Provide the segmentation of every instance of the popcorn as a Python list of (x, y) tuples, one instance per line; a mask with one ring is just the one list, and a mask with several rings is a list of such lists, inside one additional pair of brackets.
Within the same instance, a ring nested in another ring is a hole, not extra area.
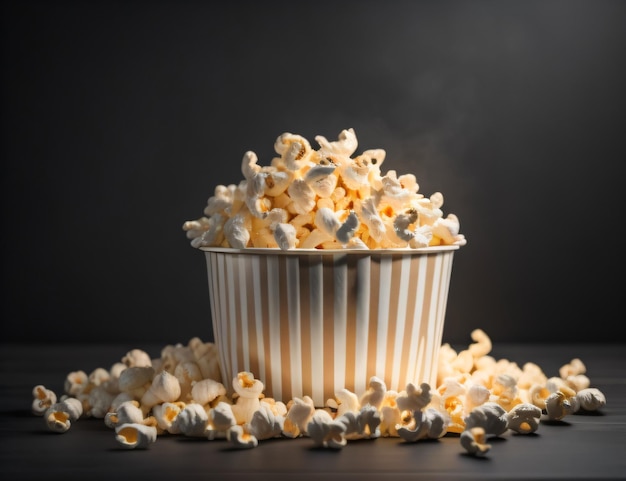
[(128, 393), (139, 398), (143, 395), (152, 381), (155, 371), (153, 367), (149, 366), (134, 366), (128, 368), (121, 372), (118, 381), (118, 387), (120, 391)]
[(180, 434), (180, 429), (176, 421), (177, 418), (185, 407), (185, 402), (164, 402), (164, 403), (153, 406), (152, 411), (153, 416), (156, 421), (158, 428), (163, 432), (167, 432), (171, 434)]
[(227, 439), (235, 448), (246, 449), (253, 448), (258, 445), (258, 440), (252, 435), (244, 431), (243, 427), (239, 425), (233, 425), (227, 432)]
[(326, 410), (320, 409), (316, 409), (308, 422), (306, 429), (307, 433), (313, 441), (314, 446), (336, 449), (342, 448), (348, 443), (345, 436), (346, 428), (346, 424), (340, 422), (336, 422), (330, 414)]
[(202, 405), (195, 403), (185, 404), (183, 409), (178, 414), (173, 422), (179, 432), (186, 436), (193, 437), (205, 436), (205, 433), (208, 425), (209, 419), (207, 412)]
[(86, 412), (89, 416), (101, 419), (105, 417), (115, 397), (115, 393), (108, 392), (104, 386), (94, 386), (89, 392), (86, 400), (87, 407)]
[[(441, 345), (438, 385), (408, 383), (403, 391), (387, 390), (385, 382), (376, 376), (371, 377), (367, 388), (359, 395), (347, 389), (339, 389), (323, 408), (316, 408), (311, 397), (295, 398), (285, 403), (263, 396), (264, 384), (250, 372), (241, 372), (232, 380), (233, 394), (229, 398), (225, 386), (218, 380), (204, 376), (205, 371), (219, 377), (216, 346), (194, 337), (187, 345), (166, 345), (158, 359), (152, 359), (140, 350), (130, 351), (109, 369), (97, 368), (88, 375), (83, 371), (70, 372), (63, 383), (66, 390), (58, 403), (53, 391), (39, 384), (33, 388), (34, 415), (41, 415), (48, 429), (60, 433), (67, 432), (80, 416), (102, 417), (106, 426), (115, 430), (115, 440), (127, 449), (146, 449), (163, 433), (214, 440), (226, 439), (234, 449), (251, 449), (265, 439), (308, 437), (314, 446), (338, 450), (346, 446), (350, 440), (396, 437), (410, 443), (426, 439), (437, 439), (449, 433), (458, 433), (460, 446), (470, 455), (485, 456), (493, 447), (485, 441), (490, 436), (501, 436), (509, 430), (519, 434), (536, 433), (544, 414), (547, 420), (557, 421), (572, 413), (600, 410), (607, 403), (603, 393), (590, 385), (584, 380), (575, 384), (572, 379), (586, 379), (583, 361), (575, 360), (559, 369), (559, 375), (548, 378), (537, 364), (526, 363), (521, 370), (514, 362), (490, 357), (491, 341), (482, 330), (473, 330), (471, 336), (474, 342), (458, 353), (448, 345)], [(304, 222), (312, 214), (303, 214), (297, 222)], [(50, 404), (42, 415), (41, 409)]]
[(64, 384), (64, 390), (67, 394), (72, 396), (82, 393), (88, 383), (88, 378), (87, 373), (81, 370), (77, 370), (69, 373), (66, 378)]
[(432, 398), (431, 387), (426, 383), (422, 383), (418, 389), (414, 384), (410, 383), (407, 386), (406, 390), (398, 394), (396, 401), (398, 408), (402, 411), (406, 410), (413, 411), (417, 411), (422, 409), (429, 404)]
[(606, 399), (603, 393), (599, 389), (595, 388), (586, 388), (581, 390), (576, 393), (576, 397), (579, 403), (580, 409), (590, 412), (591, 411), (595, 411), (603, 407), (606, 403)]
[[(276, 138), (274, 149), (277, 154), (268, 165), (260, 166), (256, 153), (245, 151), (241, 164), (242, 179), (238, 185), (217, 186), (208, 201), (201, 218), (184, 222), (182, 228), (195, 248), (216, 246), (243, 249), (248, 247), (290, 249), (340, 249), (347, 248), (370, 249), (403, 248), (414, 249), (437, 245), (466, 245), (466, 239), (460, 232), (459, 218), (453, 214), (442, 215), (443, 196), (439, 191), (427, 198), (419, 192), (419, 184), (413, 174), (398, 175), (394, 169), (383, 174), (381, 167), (387, 153), (382, 149), (369, 149), (354, 157), (358, 142), (353, 128), (341, 131), (337, 140), (332, 142), (320, 135), (314, 137), (320, 147), (315, 151), (303, 136), (286, 132)], [(277, 208), (286, 214), (284, 219), (264, 226), (263, 221)], [(314, 212), (314, 218), (303, 225), (295, 219)]]
[(232, 426), (237, 425), (237, 421), (232, 410), (232, 405), (221, 400), (217, 405), (208, 412), (208, 424), (206, 432), (208, 439), (213, 439), (225, 437)]
[(115, 438), (118, 443), (125, 448), (130, 449), (147, 449), (152, 443), (156, 442), (157, 436), (157, 431), (156, 427), (135, 423), (126, 423), (115, 428), (116, 435)]
[(254, 379), (254, 374), (247, 372), (243, 372), (233, 379), (232, 384), (235, 391), (238, 396), (236, 404), (232, 406), (232, 410), (239, 425), (250, 421), (255, 411), (259, 410), (260, 404), (259, 398), (261, 397), (263, 389), (263, 383), (257, 379)]
[(265, 402), (261, 402), (258, 410), (255, 411), (249, 423), (244, 424), (244, 429), (258, 440), (261, 440), (280, 437), (283, 431), (285, 419), (286, 418), (273, 410), (269, 403)]
[(347, 411), (339, 416), (335, 417), (335, 422), (341, 424), (345, 427), (344, 432), (346, 440), (351, 439), (370, 439), (380, 437), (380, 431), (378, 427), (380, 423), (380, 414), (373, 406), (367, 405), (356, 411)]
[(533, 404), (523, 403), (515, 406), (506, 414), (507, 422), (507, 428), (512, 430), (520, 434), (527, 434), (536, 432), (538, 428), (542, 410)]
[(298, 437), (307, 432), (307, 426), (315, 412), (315, 407), (313, 401), (310, 397), (306, 396), (303, 398), (295, 398), (287, 405), (288, 409), (283, 428), (283, 434), (288, 437), (293, 438)]
[(191, 398), (191, 394), (192, 386), (194, 383), (203, 379), (203, 378), (199, 365), (193, 361), (184, 361), (186, 362), (179, 363), (174, 370), (174, 375), (179, 382), (181, 392), (179, 396), (180, 401), (188, 402)]
[(566, 415), (575, 413), (580, 407), (579, 401), (576, 397), (575, 391), (566, 387), (562, 387), (557, 391), (549, 395), (546, 401), (546, 410), (549, 420), (562, 420)]
[(59, 433), (66, 433), (71, 427), (72, 423), (79, 419), (83, 412), (83, 407), (81, 402), (75, 398), (70, 397), (60, 402), (52, 404), (45, 412), (43, 416), (47, 426), (50, 430)]
[(39, 416), (43, 416), (47, 409), (57, 402), (57, 395), (51, 390), (42, 385), (36, 385), (32, 391), (33, 396), (33, 400), (31, 408), (32, 413)]
[(384, 401), (387, 390), (385, 382), (380, 378), (375, 376), (371, 376), (368, 388), (365, 393), (361, 396), (360, 401), (360, 405), (370, 405), (377, 409), (379, 409)]
[(335, 399), (329, 399), (326, 404), (332, 409), (336, 411), (336, 416), (340, 416), (348, 412), (355, 412), (359, 410), (359, 400), (356, 394), (344, 388), (338, 391), (335, 395)]
[(422, 439), (437, 439), (445, 435), (447, 431), (446, 420), (443, 414), (434, 408), (428, 408), (424, 410), (413, 411), (411, 416), (401, 426), (397, 427), (398, 436), (408, 442), (415, 442)]
[(141, 404), (142, 410), (145, 414), (155, 405), (159, 403), (177, 401), (181, 393), (181, 388), (178, 379), (172, 374), (166, 371), (162, 371), (154, 377), (149, 388), (141, 398)]
[(474, 427), (462, 432), (460, 436), (460, 444), (467, 452), (469, 454), (477, 456), (483, 456), (487, 454), (491, 448), (491, 445), (486, 443), (486, 435), (485, 430), (481, 427)]
[(394, 391), (386, 391), (380, 408), (381, 416), (381, 422), (379, 428), (382, 436), (389, 437), (399, 437), (397, 430), (398, 426), (401, 425), (402, 419), (402, 415), (397, 405), (396, 401), (397, 393)]
[(486, 435), (501, 436), (508, 428), (508, 424), (507, 411), (497, 403), (493, 402), (488, 402), (474, 409), (466, 416), (465, 421), (466, 430), (475, 427), (479, 427), (483, 428)]
[(213, 402), (215, 400), (226, 395), (226, 387), (221, 383), (210, 378), (206, 378), (192, 383), (191, 394), (191, 399), (200, 404), (206, 406)]
[(152, 361), (149, 355), (144, 351), (140, 349), (132, 349), (123, 356), (121, 360), (122, 363), (129, 367), (148, 367), (152, 366)]
[(134, 400), (130, 401), (127, 401), (123, 403), (114, 411), (107, 412), (104, 418), (105, 425), (111, 428), (115, 428), (120, 425), (130, 423), (144, 423), (144, 418), (143, 413), (139, 406), (138, 402)]

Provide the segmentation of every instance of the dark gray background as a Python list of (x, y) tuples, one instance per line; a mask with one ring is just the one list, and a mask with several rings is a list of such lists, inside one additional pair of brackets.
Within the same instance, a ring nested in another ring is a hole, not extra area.
[(242, 153), (254, 149), (263, 165), (272, 158), (274, 138), (288, 130), (313, 140), (318, 133), (334, 140), (342, 129), (354, 127), (362, 149), (383, 147), (387, 152), (386, 169), (415, 173), (423, 193), (444, 192), (444, 212), (458, 215), (468, 242), (455, 256), (443, 341), (467, 344), (472, 329), (482, 327), (494, 341), (622, 341), (624, 248), (623, 244), (626, 99), (626, 2), (622, 1), (314, 1), (4, 2), (2, 8), (2, 341), (65, 341), (185, 342), (193, 336), (211, 340), (209, 303), (204, 255), (190, 246), (181, 228), (183, 221), (198, 218), (217, 184), (239, 183)]

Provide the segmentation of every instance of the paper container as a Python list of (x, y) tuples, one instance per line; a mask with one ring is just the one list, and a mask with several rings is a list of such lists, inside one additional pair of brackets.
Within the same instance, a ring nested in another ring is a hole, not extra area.
[(295, 397), (310, 396), (319, 408), (339, 390), (345, 388), (360, 396), (366, 391), (372, 375), (383, 379), (388, 389), (402, 391), (409, 382), (436, 384), (438, 354), (441, 343), (453, 257), (458, 245), (406, 250), (304, 250), (205, 248), (214, 339), (218, 348), (222, 380), (227, 389), (232, 389), (232, 380), (241, 370), (250, 372), (265, 385), (264, 396), (287, 402)]

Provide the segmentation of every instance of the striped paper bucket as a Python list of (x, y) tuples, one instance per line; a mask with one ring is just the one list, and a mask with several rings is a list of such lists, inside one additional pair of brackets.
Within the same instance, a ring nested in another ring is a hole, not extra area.
[(295, 397), (309, 396), (320, 407), (339, 390), (345, 388), (360, 396), (367, 388), (371, 377), (376, 376), (384, 380), (388, 389), (402, 391), (409, 382), (435, 384), (454, 251), (458, 245), (406, 250), (303, 250), (205, 248), (214, 339), (218, 348), (222, 379), (226, 387), (232, 389), (231, 382), (241, 370), (250, 372), (265, 385), (264, 396), (287, 402)]

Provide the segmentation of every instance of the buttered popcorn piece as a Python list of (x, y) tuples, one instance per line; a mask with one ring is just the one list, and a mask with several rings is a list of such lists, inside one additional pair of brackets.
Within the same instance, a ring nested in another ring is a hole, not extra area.
[(245, 431), (241, 425), (233, 425), (227, 432), (227, 439), (235, 448), (244, 449), (248, 449), (256, 447), (258, 444), (257, 438), (253, 435)]
[(249, 372), (241, 372), (232, 380), (232, 385), (237, 396), (236, 403), (231, 407), (238, 424), (242, 424), (250, 422), (255, 411), (259, 410), (260, 404), (260, 398), (262, 394), (264, 386), (260, 380), (254, 378), (253, 374)]
[(306, 429), (308, 436), (312, 439), (315, 446), (336, 449), (340, 449), (347, 445), (347, 440), (345, 434), (347, 425), (341, 422), (336, 422), (329, 412), (323, 409), (316, 409), (308, 422)]
[(303, 398), (296, 397), (287, 404), (288, 411), (287, 411), (285, 420), (283, 424), (283, 434), (288, 437), (295, 438), (306, 434), (308, 424), (315, 411), (315, 407), (312, 398), (308, 396), (304, 396)]
[(547, 415), (550, 420), (562, 420), (567, 415), (575, 413), (580, 408), (580, 402), (576, 396), (576, 392), (566, 386), (561, 386), (559, 390), (549, 395), (546, 399), (546, 409)]
[[(460, 222), (454, 214), (442, 215), (443, 195), (438, 191), (426, 199), (419, 191), (419, 185), (413, 174), (398, 175), (394, 169), (383, 174), (381, 167), (387, 153), (382, 149), (369, 149), (354, 157), (358, 142), (353, 128), (341, 131), (336, 142), (319, 135), (314, 138), (320, 146), (316, 151), (303, 136), (286, 132), (276, 138), (274, 149), (277, 154), (268, 165), (260, 165), (254, 151), (245, 152), (241, 164), (243, 178), (238, 185), (218, 186), (208, 200), (202, 217), (184, 222), (182, 227), (194, 248), (220, 246), (240, 249), (250, 247), (290, 249), (350, 249), (420, 248), (432, 245), (466, 245), (466, 239), (460, 232)], [(262, 224), (276, 207), (286, 212), (286, 218), (277, 223)], [(316, 212), (315, 222), (294, 225), (296, 217)]]
[(210, 409), (208, 413), (208, 423), (206, 431), (207, 438), (211, 440), (221, 438), (226, 438), (228, 432), (232, 426), (237, 425), (237, 421), (232, 410), (232, 405), (225, 401), (221, 401), (216, 404), (216, 406)]
[(32, 413), (39, 416), (43, 416), (47, 409), (57, 402), (57, 396), (55, 392), (47, 388), (43, 385), (36, 385), (32, 391), (33, 397), (33, 401), (31, 407)]
[(445, 417), (441, 412), (433, 408), (425, 408), (427, 409), (416, 411), (412, 411), (411, 415), (406, 418), (402, 424), (397, 427), (398, 436), (408, 442), (415, 442), (424, 439), (437, 439), (445, 435), (447, 431), (447, 426)]
[(180, 415), (185, 406), (185, 402), (172, 402), (174, 403), (165, 402), (152, 407), (152, 414), (157, 423), (157, 427), (163, 432), (167, 432), (171, 434), (179, 434), (180, 430), (176, 422), (176, 418)]
[(143, 411), (146, 415), (154, 405), (165, 402), (173, 402), (179, 399), (181, 392), (180, 382), (178, 380), (174, 375), (166, 371), (162, 371), (155, 375), (150, 386), (141, 398), (140, 404)]
[(70, 397), (50, 406), (46, 411), (43, 417), (49, 430), (59, 433), (65, 433), (70, 429), (73, 422), (80, 418), (83, 413), (83, 404), (76, 398)]
[(123, 447), (129, 449), (146, 449), (157, 440), (157, 431), (156, 427), (148, 425), (136, 423), (127, 423), (118, 426), (114, 429), (116, 433), (115, 437), (116, 441)]
[(606, 402), (606, 397), (599, 389), (595, 388), (586, 388), (581, 390), (576, 393), (576, 397), (578, 400), (580, 408), (585, 411), (595, 411), (605, 406)]
[(507, 428), (512, 430), (520, 434), (525, 434), (534, 433), (538, 429), (542, 411), (541, 409), (534, 405), (529, 403), (523, 403), (515, 406), (506, 414), (507, 422)]
[(144, 423), (144, 418), (143, 413), (139, 406), (139, 403), (135, 400), (123, 402), (115, 411), (107, 412), (104, 418), (105, 425), (109, 427), (114, 428), (122, 424), (131, 423)]
[(255, 411), (250, 422), (245, 424), (244, 427), (245, 431), (254, 436), (257, 440), (261, 440), (278, 437), (282, 434), (284, 425), (285, 417), (275, 412), (270, 404), (266, 402), (261, 402), (258, 410)]
[(466, 451), (469, 454), (477, 456), (484, 456), (490, 451), (491, 445), (486, 442), (486, 435), (485, 430), (481, 427), (474, 427), (462, 432), (460, 436), (460, 444)]
[(476, 427), (482, 427), (486, 435), (499, 436), (503, 434), (508, 428), (508, 422), (507, 411), (497, 403), (493, 402), (488, 402), (474, 409), (466, 416), (465, 421), (466, 430)]
[(206, 436), (206, 432), (209, 420), (208, 413), (202, 405), (195, 403), (185, 404), (185, 406), (176, 417), (174, 421), (177, 431), (186, 436), (193, 437)]

